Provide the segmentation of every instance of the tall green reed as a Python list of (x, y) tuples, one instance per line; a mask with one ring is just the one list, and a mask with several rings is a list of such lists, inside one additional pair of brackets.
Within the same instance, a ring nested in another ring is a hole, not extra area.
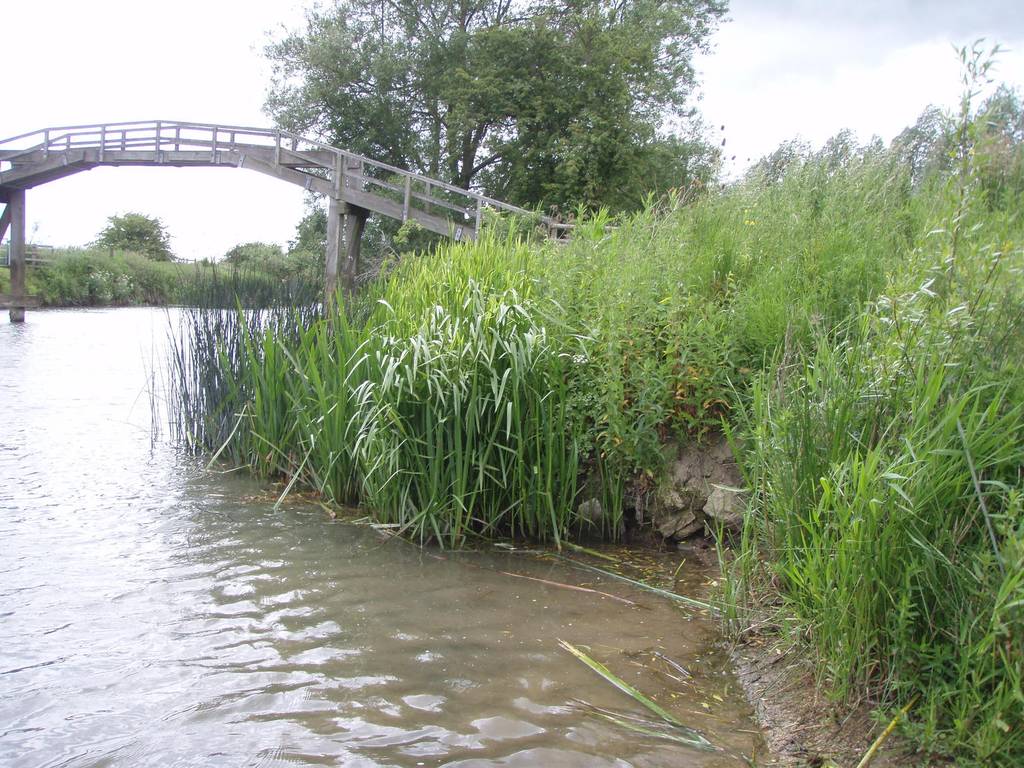
[(456, 546), (472, 535), (515, 535), (560, 541), (570, 529), (576, 492), (578, 448), (564, 414), (567, 359), (540, 323), (528, 297), (531, 285), (524, 269), (533, 253), (517, 241), (485, 240), (471, 247), (448, 246), (419, 264), (404, 265), (383, 284), (379, 301), (339, 310), (323, 321), (282, 314), (200, 312), (186, 317), (186, 337), (175, 358), (181, 429), (209, 448), (220, 438), (228, 443), (223, 454), (248, 466), (262, 476), (283, 476), (340, 503), (367, 503), (382, 521), (395, 522), (412, 535)]
[(432, 538), (457, 547), (469, 533), (491, 536), (506, 534), (559, 541), (568, 531), (575, 493), (578, 452), (565, 420), (564, 376), (565, 360), (515, 291), (487, 295), (473, 285), (457, 311), (437, 306), (413, 336), (385, 336), (372, 361), (373, 375), (359, 391), (360, 401), (367, 404), (360, 430), (365, 437), (359, 446), (367, 501), (388, 522), (395, 522), (422, 538)]

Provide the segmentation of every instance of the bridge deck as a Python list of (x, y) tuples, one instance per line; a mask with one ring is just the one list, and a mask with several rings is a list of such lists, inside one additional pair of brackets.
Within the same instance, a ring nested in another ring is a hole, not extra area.
[[(413, 220), (432, 232), (465, 240), (474, 239), (485, 209), (530, 215), (521, 208), (283, 130), (172, 121), (150, 121), (50, 128), (0, 141), (0, 203), (7, 199), (3, 189), (26, 189), (99, 166), (243, 167), (268, 174), (310, 191), (402, 221)], [(568, 226), (543, 218), (553, 236), (563, 235)]]

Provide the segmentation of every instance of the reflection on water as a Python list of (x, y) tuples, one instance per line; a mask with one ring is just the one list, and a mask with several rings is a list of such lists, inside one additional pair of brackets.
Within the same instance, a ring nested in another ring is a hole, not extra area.
[[(25, 326), (0, 325), (0, 553), (0, 764), (34, 766), (277, 765), (738, 766), (760, 741), (715, 642), (715, 624), (653, 596), (564, 565), (508, 553), (438, 553), (380, 537), (372, 529), (329, 521), (320, 509), (297, 506), (277, 512), (240, 476), (206, 472), (152, 437), (149, 398), (153, 354), (162, 349), (167, 320), (160, 310), (32, 312)], [(634, 716), (647, 713), (557, 646), (557, 637), (590, 649), (592, 654), (724, 749), (706, 754), (593, 717), (579, 701)], [(590, 587), (633, 600), (638, 606), (505, 575), (502, 571)], [(693, 678), (673, 680), (649, 667), (652, 648), (689, 667)]]

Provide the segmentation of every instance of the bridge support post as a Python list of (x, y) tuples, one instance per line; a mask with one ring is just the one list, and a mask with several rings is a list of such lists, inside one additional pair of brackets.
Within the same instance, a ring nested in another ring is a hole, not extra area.
[(345, 203), (332, 197), (329, 203), (326, 238), (325, 277), (325, 286), (324, 307), (327, 312), (332, 308), (336, 297), (339, 258), (342, 246), (343, 234), (343, 222), (345, 211)]
[(25, 319), (25, 255), (26, 231), (25, 189), (8, 188), (7, 193), (7, 210), (9, 217), (11, 234), (10, 239), (10, 259), (9, 263), (11, 303), (9, 305), (9, 318), (11, 323), (22, 323)]
[(346, 296), (352, 296), (355, 292), (360, 263), (361, 239), (370, 211), (348, 203), (345, 219), (346, 260), (344, 276)]
[(331, 198), (328, 205), (325, 269), (325, 307), (331, 306), (335, 300), (338, 287), (339, 263), (344, 248), (344, 259), (341, 273), (345, 295), (350, 296), (354, 294), (356, 281), (359, 271), (361, 248), (361, 239), (366, 221), (370, 214), (369, 210)]

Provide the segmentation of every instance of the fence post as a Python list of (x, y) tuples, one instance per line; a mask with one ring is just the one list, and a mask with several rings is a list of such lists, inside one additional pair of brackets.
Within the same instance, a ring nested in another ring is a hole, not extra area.
[(407, 221), (409, 217), (411, 198), (411, 176), (406, 174), (405, 178), (403, 207), (402, 218), (403, 222)]

